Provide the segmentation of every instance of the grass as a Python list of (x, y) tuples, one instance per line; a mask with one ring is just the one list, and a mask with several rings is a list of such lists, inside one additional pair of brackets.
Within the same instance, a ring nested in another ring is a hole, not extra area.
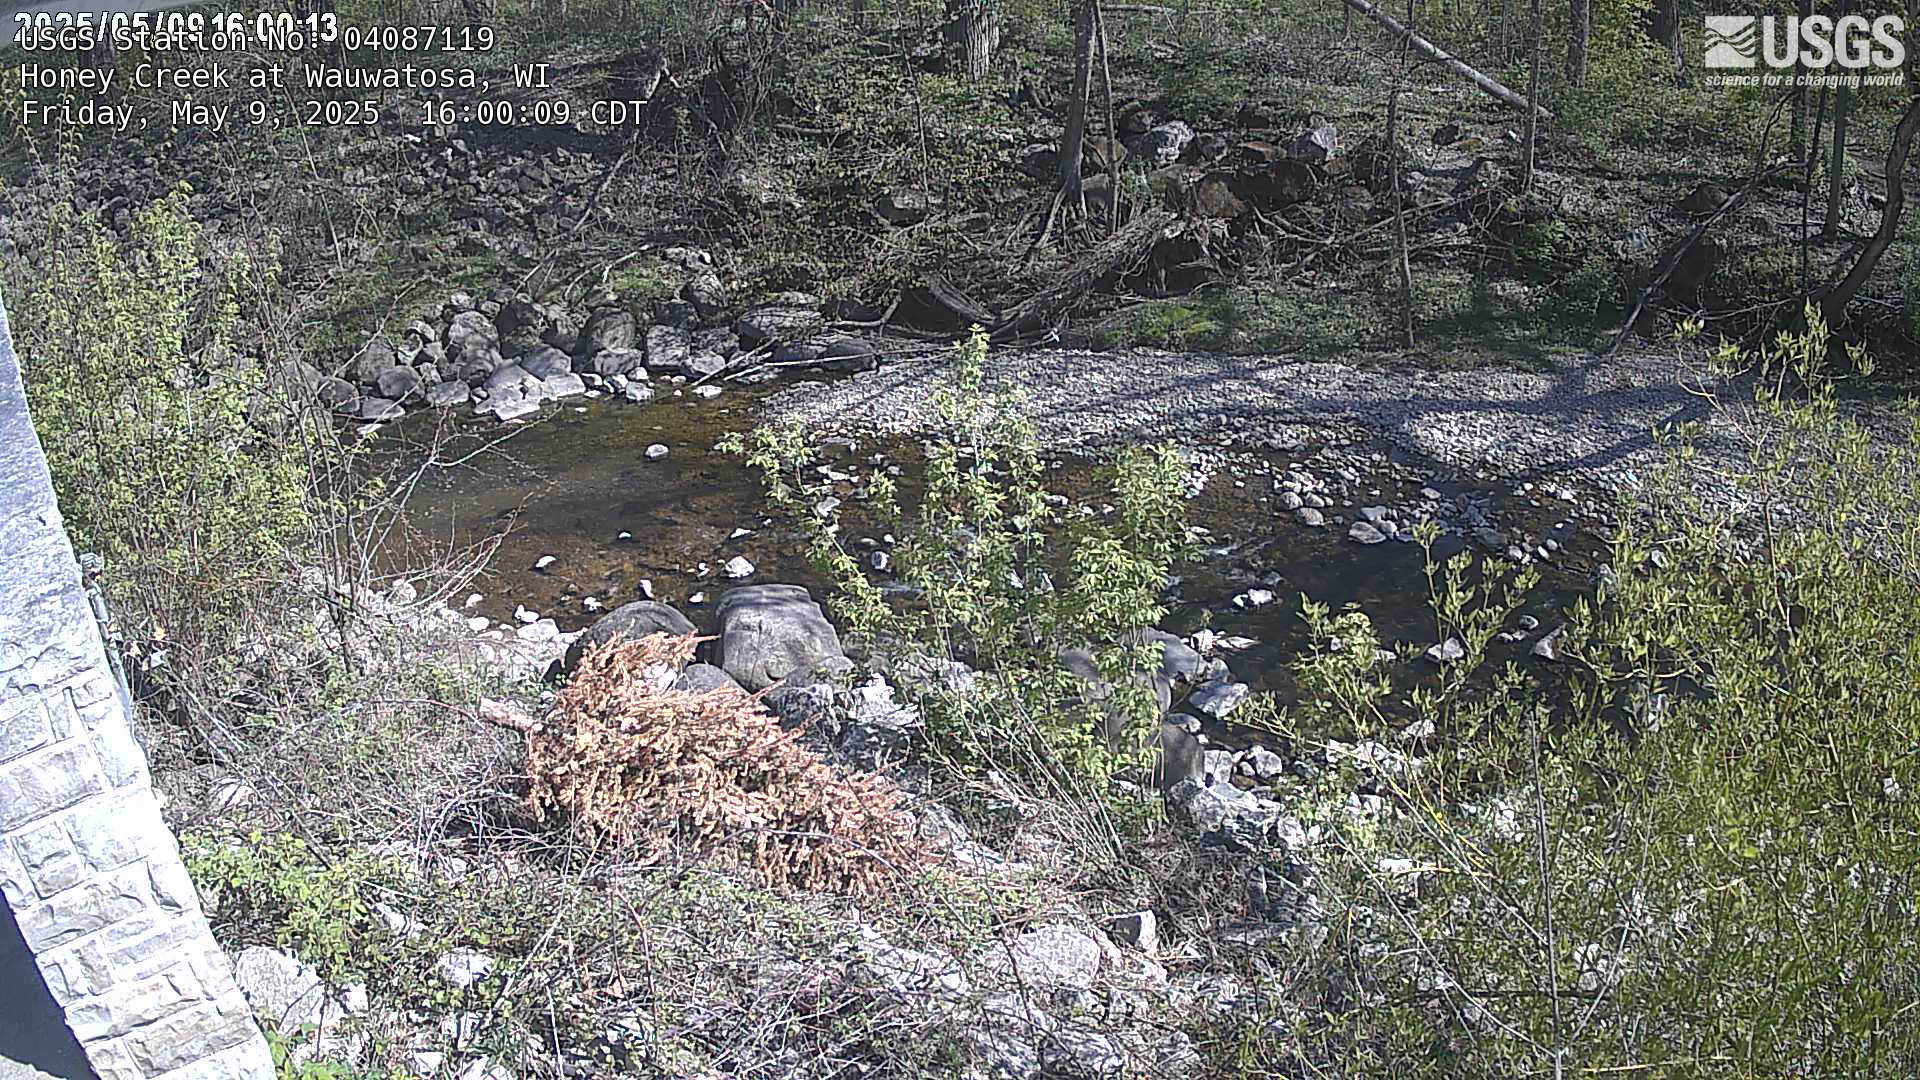
[(678, 282), (683, 274), (659, 259), (637, 259), (615, 268), (607, 280), (621, 303), (639, 319), (646, 320), (654, 303), (673, 300), (677, 297)]

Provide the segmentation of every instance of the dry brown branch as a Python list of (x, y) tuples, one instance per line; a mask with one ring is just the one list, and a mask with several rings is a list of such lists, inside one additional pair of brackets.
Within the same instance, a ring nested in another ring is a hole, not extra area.
[(696, 693), (671, 688), (672, 677), (692, 656), (697, 638), (656, 635), (637, 641), (616, 640), (589, 651), (546, 717), (538, 724), (497, 703), (482, 704), (483, 719), (524, 732), (527, 742), (530, 806), (538, 819), (557, 815), (628, 850), (645, 862), (658, 861), (677, 845), (701, 852), (742, 854), (773, 887), (823, 888), (870, 896), (931, 860), (931, 853), (914, 837), (911, 818), (900, 808), (901, 792), (876, 774), (839, 774), (769, 715), (753, 697), (731, 687)]
[(1035, 290), (1033, 294), (1010, 309), (997, 322), (993, 334), (994, 340), (1002, 340), (1048, 326), (1103, 279), (1136, 263), (1146, 255), (1160, 238), (1163, 230), (1177, 219), (1171, 211), (1157, 210), (1145, 212)]

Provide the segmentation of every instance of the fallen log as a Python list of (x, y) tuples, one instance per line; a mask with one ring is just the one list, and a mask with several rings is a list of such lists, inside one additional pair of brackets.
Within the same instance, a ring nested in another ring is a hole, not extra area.
[(1075, 303), (1110, 275), (1135, 265), (1151, 251), (1167, 227), (1178, 219), (1172, 211), (1157, 209), (1142, 213), (1009, 310), (995, 322), (981, 324), (991, 327), (991, 339), (1001, 341), (1053, 328), (1060, 317)]
[(966, 322), (987, 326), (996, 323), (996, 316), (986, 308), (955, 286), (941, 274), (935, 273), (928, 276), (926, 288), (933, 299)]
[[(1384, 28), (1398, 40), (1405, 42), (1417, 53), (1448, 68), (1502, 103), (1524, 111), (1528, 104), (1527, 98), (1468, 65), (1419, 35), (1367, 0), (1343, 0), (1347, 7), (1366, 16)], [(1549, 120), (1553, 114), (1543, 106), (1536, 106), (1536, 116)]]

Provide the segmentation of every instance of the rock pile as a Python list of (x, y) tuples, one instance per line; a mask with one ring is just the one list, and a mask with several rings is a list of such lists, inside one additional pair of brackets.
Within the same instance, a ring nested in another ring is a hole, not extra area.
[(705, 252), (670, 247), (663, 255), (661, 272), (685, 275), (672, 300), (642, 303), (601, 285), (575, 304), (503, 286), (482, 297), (453, 292), (439, 310), (421, 315), (393, 340), (374, 338), (329, 370), (294, 361), (283, 372), (285, 385), (336, 414), (371, 424), (396, 419), (411, 409), (470, 406), (474, 413), (508, 421), (533, 415), (549, 402), (580, 396), (618, 395), (635, 404), (652, 399), (654, 378), (703, 381), (755, 359), (769, 358), (784, 366), (814, 364), (844, 372), (877, 367), (878, 351), (865, 339), (829, 333), (828, 305), (814, 294), (782, 293), (742, 309), (731, 319), (729, 297)]

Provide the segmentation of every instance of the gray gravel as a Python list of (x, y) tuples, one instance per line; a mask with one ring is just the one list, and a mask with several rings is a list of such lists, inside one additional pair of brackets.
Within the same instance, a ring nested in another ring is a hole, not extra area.
[[(1612, 359), (1573, 358), (1551, 373), (1488, 369), (1450, 372), (1356, 367), (1334, 362), (1142, 350), (1108, 353), (1053, 349), (1012, 349), (993, 353), (989, 373), (1024, 387), (1030, 412), (1045, 444), (1062, 449), (1087, 449), (1162, 438), (1255, 446), (1299, 436), (1301, 427), (1367, 431), (1457, 469), (1515, 478), (1559, 475), (1615, 489), (1653, 460), (1651, 430), (1657, 424), (1709, 419), (1708, 403), (1686, 388), (1709, 382), (1702, 362), (1679, 362), (1671, 352)], [(941, 354), (907, 359), (831, 385), (801, 384), (770, 401), (770, 416), (795, 418), (822, 429), (906, 435), (924, 434), (938, 418), (929, 398), (950, 362)], [(1707, 449), (1726, 450), (1722, 431), (1710, 425)]]

